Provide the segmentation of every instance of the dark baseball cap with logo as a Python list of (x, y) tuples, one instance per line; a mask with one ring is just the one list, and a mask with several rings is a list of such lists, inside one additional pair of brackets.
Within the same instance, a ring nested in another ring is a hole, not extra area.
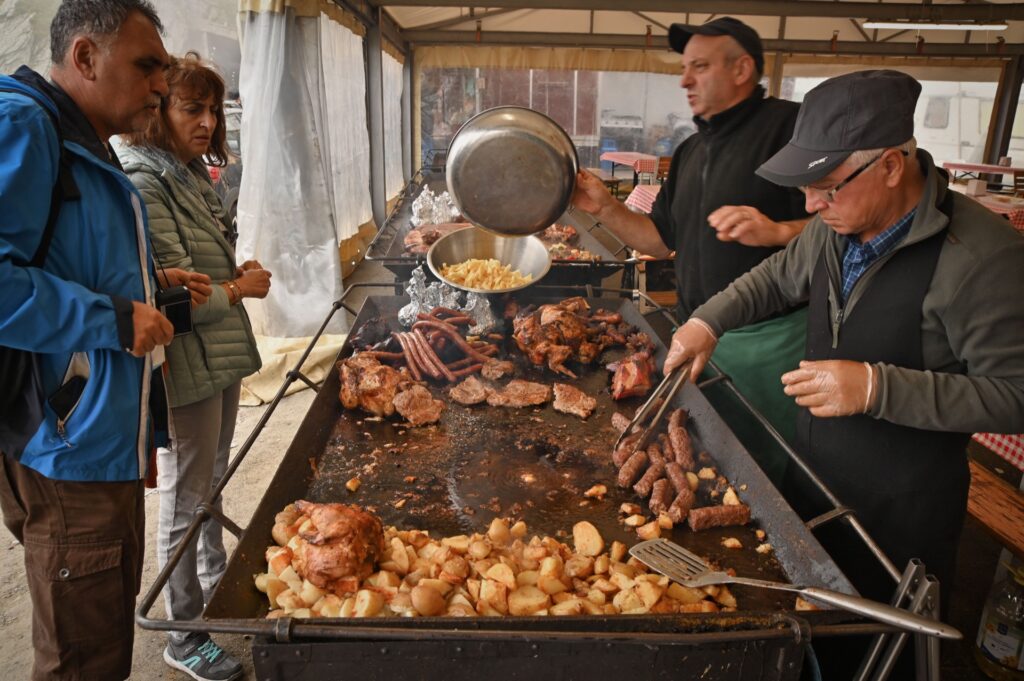
[(807, 93), (799, 111), (791, 141), (757, 169), (756, 174), (776, 184), (784, 186), (807, 186), (826, 176), (857, 150), (876, 149), (900, 145), (913, 138), (915, 106), (922, 88), (919, 82), (907, 75), (893, 70), (871, 70), (855, 72), (826, 80)]
[(673, 50), (681, 54), (692, 35), (717, 36), (729, 35), (753, 58), (759, 75), (764, 72), (764, 58), (763, 47), (759, 36), (753, 28), (732, 17), (721, 17), (700, 25), (692, 25), (677, 23), (671, 24), (668, 35), (669, 43)]

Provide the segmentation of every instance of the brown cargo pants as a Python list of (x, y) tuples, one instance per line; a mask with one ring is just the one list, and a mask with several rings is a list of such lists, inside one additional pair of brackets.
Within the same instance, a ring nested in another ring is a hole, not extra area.
[(142, 481), (118, 482), (73, 482), (50, 479), (0, 453), (0, 503), (4, 524), (24, 546), (26, 573), (33, 609), (32, 636), (35, 652), (32, 681), (114, 681), (130, 676), (134, 631), (133, 609), (141, 582), (144, 541), (144, 491)]

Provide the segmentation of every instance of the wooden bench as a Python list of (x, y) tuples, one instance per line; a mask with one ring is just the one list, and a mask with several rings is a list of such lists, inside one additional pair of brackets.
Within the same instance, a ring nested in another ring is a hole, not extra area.
[(971, 480), (968, 501), (968, 513), (984, 525), (1001, 543), (1018, 557), (1024, 559), (1024, 493), (1000, 478), (995, 473), (973, 460), (969, 461)]
[(618, 198), (619, 194), (619, 187), (621, 179), (616, 177), (600, 168), (586, 168), (585, 170), (601, 180), (609, 190), (614, 197)]

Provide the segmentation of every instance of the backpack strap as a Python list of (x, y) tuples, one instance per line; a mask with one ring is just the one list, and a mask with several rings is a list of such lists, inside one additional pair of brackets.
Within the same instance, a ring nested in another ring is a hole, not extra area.
[(34, 100), (50, 119), (58, 139), (59, 155), (57, 179), (52, 189), (48, 216), (40, 242), (30, 262), (19, 261), (18, 264), (37, 268), (42, 267), (46, 260), (61, 207), (64, 201), (77, 200), (81, 195), (71, 171), (71, 158), (64, 146), (59, 117), (43, 99), (41, 95), (37, 96), (23, 90), (0, 86), (0, 92), (7, 92), (22, 95)]

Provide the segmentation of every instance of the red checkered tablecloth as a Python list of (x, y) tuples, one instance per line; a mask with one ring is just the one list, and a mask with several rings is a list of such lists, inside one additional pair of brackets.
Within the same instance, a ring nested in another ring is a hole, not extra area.
[(988, 448), (1019, 469), (1024, 470), (1024, 435), (981, 433), (975, 433), (972, 439)]
[(658, 168), (658, 157), (652, 155), (635, 152), (606, 152), (600, 155), (600, 160), (632, 167), (635, 173), (656, 173)]
[(636, 212), (647, 214), (651, 212), (655, 200), (660, 190), (661, 185), (637, 185), (628, 196), (625, 203), (628, 207)]

